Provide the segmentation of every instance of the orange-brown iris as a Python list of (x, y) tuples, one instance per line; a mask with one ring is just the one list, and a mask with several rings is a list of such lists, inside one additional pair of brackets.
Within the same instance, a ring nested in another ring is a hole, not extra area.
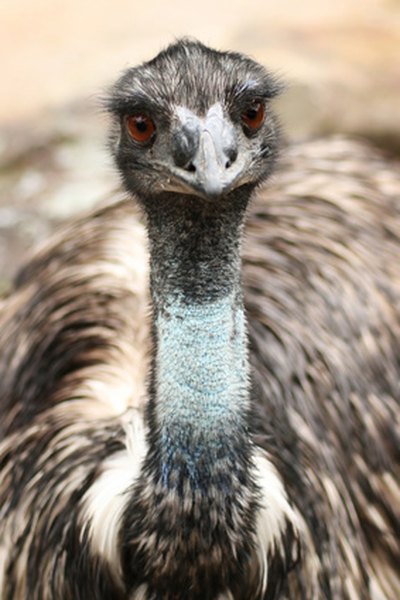
[(250, 130), (255, 131), (260, 128), (264, 120), (265, 115), (265, 111), (264, 104), (260, 101), (256, 102), (244, 112), (242, 113), (241, 117), (243, 122)]
[(153, 120), (147, 115), (142, 113), (139, 113), (134, 115), (128, 116), (126, 120), (127, 126), (128, 131), (131, 137), (137, 142), (143, 144), (149, 141), (152, 137), (155, 131), (155, 125)]

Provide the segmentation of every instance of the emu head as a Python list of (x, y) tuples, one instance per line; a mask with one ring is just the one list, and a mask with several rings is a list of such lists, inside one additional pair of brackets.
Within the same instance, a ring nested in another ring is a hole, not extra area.
[(137, 67), (128, 69), (112, 88), (107, 104), (108, 109), (114, 118), (111, 135), (111, 149), (127, 189), (143, 200), (172, 192), (210, 199), (221, 197), (244, 186), (251, 189), (265, 179), (270, 172), (277, 152), (278, 135), (276, 122), (268, 105), (269, 100), (279, 92), (280, 85), (264, 68), (250, 59), (237, 53), (221, 52), (210, 49), (198, 42), (182, 40), (164, 50), (152, 60)]

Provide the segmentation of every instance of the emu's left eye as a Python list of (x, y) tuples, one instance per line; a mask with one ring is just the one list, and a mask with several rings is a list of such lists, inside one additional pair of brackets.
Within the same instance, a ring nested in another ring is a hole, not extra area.
[(264, 104), (260, 101), (256, 101), (245, 111), (242, 113), (241, 117), (242, 121), (246, 128), (254, 132), (260, 128), (264, 121), (265, 113), (265, 109)]
[(126, 118), (126, 123), (128, 131), (131, 137), (137, 142), (141, 144), (144, 144), (150, 141), (153, 136), (155, 132), (155, 125), (153, 120), (147, 115), (143, 113), (139, 113), (137, 114), (131, 115)]

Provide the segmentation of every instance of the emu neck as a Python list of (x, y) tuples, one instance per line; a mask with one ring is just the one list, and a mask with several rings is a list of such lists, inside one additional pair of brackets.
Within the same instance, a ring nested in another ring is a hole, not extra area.
[[(190, 484), (192, 490), (205, 491), (218, 468), (215, 462), (225, 463), (236, 442), (243, 437), (246, 427), (248, 384), (248, 368), (245, 325), (240, 282), (240, 240), (246, 202), (240, 198), (219, 206), (203, 206), (201, 201), (184, 197), (181, 201), (176, 198), (152, 206), (148, 213), (148, 220), (151, 260), (151, 286), (155, 351), (152, 373), (152, 402), (151, 413), (158, 437), (155, 441), (160, 459), (158, 475), (163, 485), (169, 488)], [(236, 460), (227, 460), (233, 466)]]

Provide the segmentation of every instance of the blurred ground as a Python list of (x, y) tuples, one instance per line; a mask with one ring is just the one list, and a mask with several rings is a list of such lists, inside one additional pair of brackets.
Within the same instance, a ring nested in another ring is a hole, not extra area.
[(400, 154), (400, 0), (318, 0), (247, 0), (207, 0), (191, 5), (180, 0), (165, 2), (154, 0), (146, 5), (133, 0), (2, 0), (0, 6), (0, 45), (2, 60), (0, 106), (0, 290), (6, 286), (16, 267), (32, 246), (45, 237), (60, 221), (93, 204), (112, 191), (118, 184), (105, 150), (106, 124), (96, 106), (96, 97), (123, 68), (153, 56), (163, 46), (182, 35), (194, 36), (213, 46), (246, 52), (280, 74), (290, 85), (277, 105), (288, 136), (292, 139), (336, 131), (364, 136)]

